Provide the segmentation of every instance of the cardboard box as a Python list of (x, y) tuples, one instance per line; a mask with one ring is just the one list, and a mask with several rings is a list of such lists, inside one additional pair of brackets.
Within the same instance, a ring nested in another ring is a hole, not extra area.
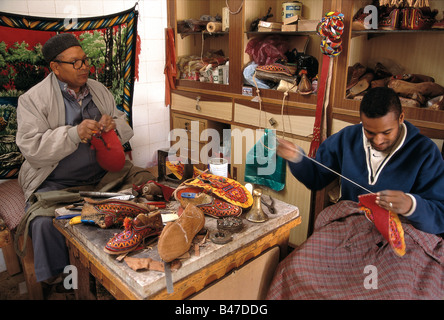
[(280, 31), (281, 29), (282, 23), (274, 22), (263, 21), (259, 21), (258, 27), (258, 31)]
[(298, 31), (298, 25), (296, 24), (292, 24), (288, 25), (282, 25), (281, 31), (286, 32), (293, 32)]
[(297, 31), (315, 31), (317, 30), (317, 26), (319, 22), (319, 20), (305, 20), (302, 19), (298, 20), (298, 27)]
[(283, 24), (285, 25), (296, 24), (299, 18), (299, 16), (297, 15), (296, 15), (286, 18), (283, 19)]

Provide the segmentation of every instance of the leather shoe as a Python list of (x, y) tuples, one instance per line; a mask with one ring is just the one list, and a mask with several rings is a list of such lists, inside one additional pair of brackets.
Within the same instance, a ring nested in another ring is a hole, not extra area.
[(198, 232), (204, 227), (205, 219), (203, 212), (194, 205), (190, 203), (186, 207), (180, 216), (176, 221), (170, 222), (164, 228), (159, 238), (158, 245), (158, 253), (162, 260), (166, 262), (170, 262), (184, 254), (190, 249), (193, 239)]

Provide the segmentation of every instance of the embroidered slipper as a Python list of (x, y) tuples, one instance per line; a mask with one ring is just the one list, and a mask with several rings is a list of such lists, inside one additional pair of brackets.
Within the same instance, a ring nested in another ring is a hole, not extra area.
[(406, 249), (404, 238), (404, 231), (398, 215), (394, 212), (385, 210), (375, 203), (376, 198), (376, 194), (367, 194), (359, 196), (359, 202), (362, 211), (364, 211), (366, 217), (369, 221), (373, 222), (378, 230), (386, 240), (390, 243), (391, 247), (398, 256), (404, 256)]
[(202, 173), (200, 176), (190, 181), (183, 182), (185, 185), (198, 187), (203, 189), (207, 192), (211, 193), (224, 200), (234, 205), (238, 206), (242, 208), (249, 208), (253, 203), (253, 197), (249, 191), (245, 187), (235, 180), (226, 177), (218, 176), (212, 174), (206, 173)]
[(163, 229), (163, 224), (160, 211), (156, 211), (147, 215), (145, 214), (140, 214), (134, 219), (126, 217), (124, 221), (124, 230), (109, 240), (105, 246), (104, 251), (113, 255), (118, 255), (132, 251), (138, 248), (139, 246), (145, 238), (160, 235)]
[(231, 217), (235, 217), (239, 216), (242, 212), (242, 208), (238, 206), (229, 203), (225, 201), (212, 196), (204, 192), (203, 188), (191, 187), (186, 187), (179, 187), (175, 194), (175, 198), (180, 202), (182, 207), (186, 207), (188, 203), (192, 203), (202, 210), (204, 214), (216, 218)]
[[(179, 162), (174, 162), (166, 161), (166, 165), (168, 169), (170, 169), (174, 176), (180, 180), (182, 179), (184, 172), (184, 164), (183, 164)], [(194, 178), (200, 175), (203, 171), (202, 171), (198, 169), (193, 166), (193, 178)]]
[(272, 63), (274, 64), (258, 66), (256, 69), (264, 72), (271, 73), (283, 74), (288, 76), (292, 76), (294, 75), (296, 71), (296, 67), (295, 66), (291, 66), (278, 63)]

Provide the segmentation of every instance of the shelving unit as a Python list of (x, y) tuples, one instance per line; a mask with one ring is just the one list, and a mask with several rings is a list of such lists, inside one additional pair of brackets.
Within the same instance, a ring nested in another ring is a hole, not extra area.
[[(351, 123), (359, 123), (359, 101), (346, 98), (347, 68), (358, 61), (367, 67), (370, 62), (378, 61), (382, 63), (386, 61), (391, 64), (397, 64), (406, 73), (427, 75), (433, 77), (436, 83), (444, 86), (444, 61), (440, 56), (444, 46), (443, 39), (444, 31), (435, 29), (427, 30), (373, 30), (355, 31), (351, 30), (352, 16), (361, 8), (373, 1), (357, 1), (345, 0), (338, 2), (339, 8), (345, 17), (345, 25), (343, 37), (343, 52), (339, 55), (336, 66), (332, 91), (333, 98), (330, 110), (330, 119), (342, 120)], [(444, 139), (444, 111), (412, 107), (404, 107), (407, 120), (419, 127), (422, 133), (437, 139)], [(444, 9), (444, 1), (429, 1), (431, 9), (437, 9), (441, 14)]]

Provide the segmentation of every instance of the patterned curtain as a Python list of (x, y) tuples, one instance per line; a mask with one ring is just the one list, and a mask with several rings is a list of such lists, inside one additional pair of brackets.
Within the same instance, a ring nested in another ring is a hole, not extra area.
[[(140, 40), (137, 34), (137, 24), (138, 12), (135, 7), (119, 13), (99, 17), (79, 18), (48, 18), (13, 14), (0, 11), (0, 179), (9, 178), (16, 178), (23, 159), (15, 143), (15, 134), (17, 126), (15, 111), (18, 97), (47, 76), (50, 71), (41, 51), (42, 45), (55, 34), (67, 32), (73, 33), (80, 41), (85, 52), (92, 60), (92, 65), (90, 77), (103, 83), (113, 94), (118, 108), (126, 113), (128, 124), (132, 125), (132, 104), (135, 78), (138, 78), (138, 56), (140, 49)], [(128, 152), (131, 148), (128, 143), (125, 147)]]

